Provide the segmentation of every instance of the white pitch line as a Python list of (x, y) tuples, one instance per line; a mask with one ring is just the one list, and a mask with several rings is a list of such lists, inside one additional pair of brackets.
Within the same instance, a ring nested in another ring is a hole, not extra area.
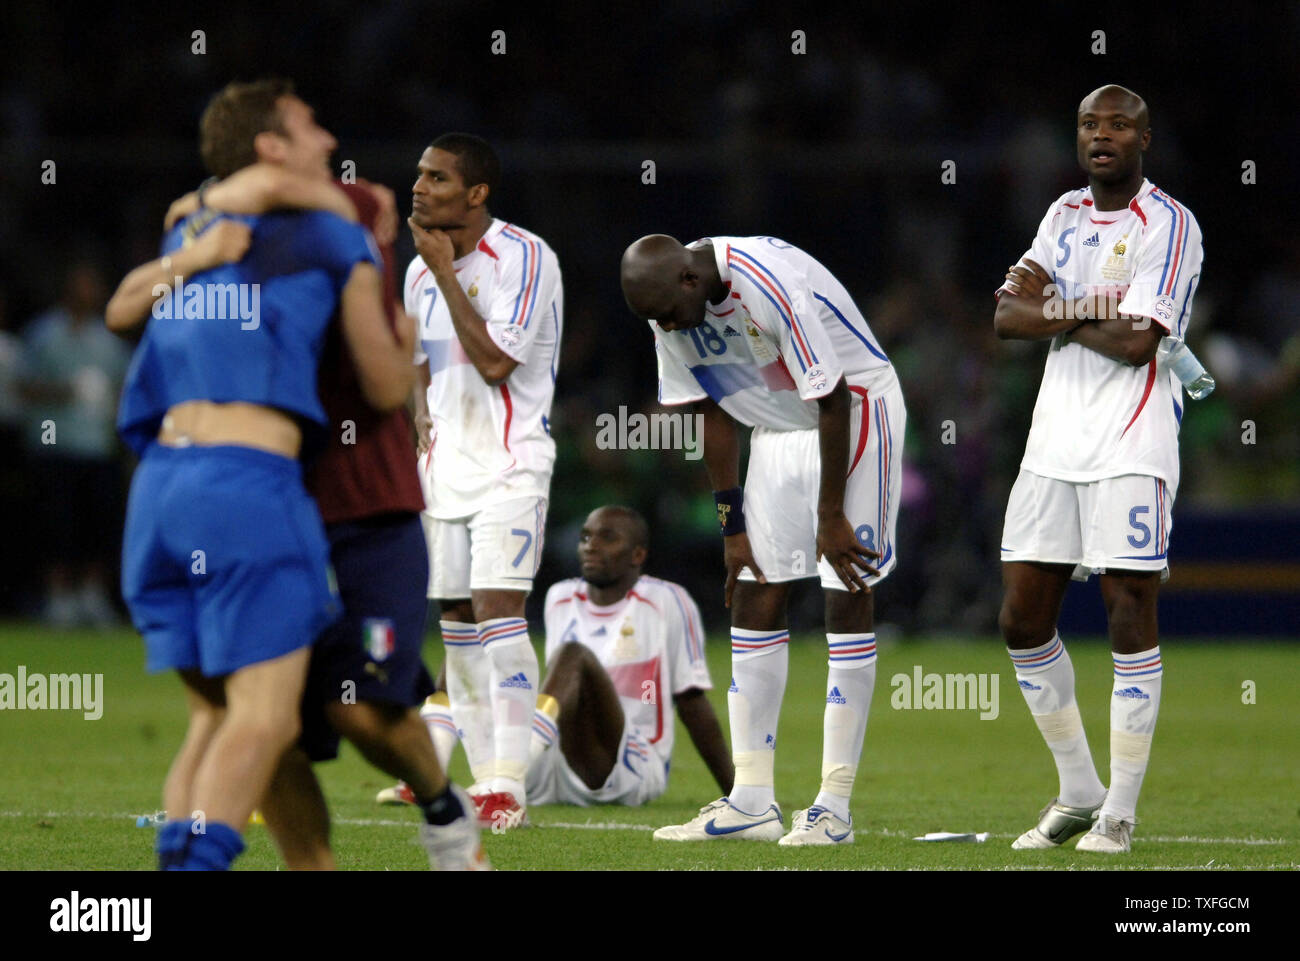
[[(1274, 846), (1297, 843), (1292, 839), (1264, 838), (1216, 838), (1185, 836), (1137, 836), (1137, 843), (1236, 844), (1251, 846)], [(11, 811), (0, 811), (0, 817), (82, 818), (89, 819), (133, 819), (146, 812), (109, 812)], [(534, 822), (534, 826), (545, 828), (601, 830), (653, 831), (655, 826), (649, 825), (607, 821), (603, 822)], [(334, 823), (353, 826), (409, 827), (419, 822), (412, 820), (338, 817), (333, 819)], [(858, 834), (873, 834), (890, 838), (911, 837), (911, 832), (886, 829), (874, 831), (859, 831)], [(992, 833), (990, 838), (1013, 838), (1019, 835)]]

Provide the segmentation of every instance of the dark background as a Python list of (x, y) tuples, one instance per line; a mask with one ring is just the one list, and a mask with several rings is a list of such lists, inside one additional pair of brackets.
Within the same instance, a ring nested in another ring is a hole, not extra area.
[[(634, 504), (652, 520), (650, 572), (688, 584), (712, 624), (722, 623), (721, 555), (704, 468), (674, 452), (597, 450), (598, 413), (656, 409), (652, 337), (623, 306), (616, 267), (625, 245), (641, 235), (775, 234), (812, 252), (848, 286), (899, 371), (909, 412), (898, 568), (877, 594), (878, 619), (912, 631), (992, 632), (999, 600), (998, 539), (1041, 373), (1045, 346), (998, 342), (992, 333), (993, 292), (1057, 195), (1086, 181), (1074, 161), (1074, 111), (1085, 93), (1114, 81), (1147, 98), (1154, 133), (1145, 173), (1194, 212), (1204, 233), (1205, 265), (1188, 339), (1220, 383), (1211, 399), (1191, 403), (1183, 423), (1183, 469), (1162, 618), (1166, 631), (1294, 633), (1300, 614), (1300, 469), (1296, 299), (1300, 294), (1296, 145), (1300, 143), (1300, 4), (1125, 4), (768, 6), (743, 3), (501, 5), (445, 3), (88, 7), (6, 6), (0, 14), (0, 328), (14, 357), (31, 319), (58, 300), (69, 265), (88, 259), (101, 266), (110, 290), (128, 269), (155, 256), (166, 204), (201, 181), (196, 122), (208, 98), (229, 80), (288, 75), (361, 176), (393, 187), (405, 214), (417, 156), (438, 133), (463, 129), (489, 138), (503, 158), (504, 178), (492, 212), (540, 233), (560, 255), (568, 310), (552, 426), (559, 448), (538, 601), (551, 580), (575, 573), (576, 526), (589, 508), (612, 500)], [(42, 412), (11, 389), (0, 407), (4, 429), (2, 610), (41, 614), (47, 521), (34, 451), (20, 443)], [(1100, 604), (1092, 587), (1065, 617), (1093, 630)], [(817, 623), (817, 591), (800, 591), (796, 627)], [(506, 54), (491, 54), (492, 30), (505, 30)], [(41, 183), (44, 160), (56, 161), (57, 183)], [(956, 163), (956, 184), (941, 183), (942, 163)], [(807, 53), (792, 53), (792, 31), (804, 31)], [(1257, 184), (1242, 184), (1245, 160), (1255, 162)], [(643, 161), (655, 161), (655, 184), (642, 183)], [(1092, 53), (1095, 30), (1105, 31), (1105, 55)], [(1255, 423), (1255, 444), (1242, 443), (1244, 420)], [(76, 516), (84, 502), (77, 496), (59, 501)], [(206, 53), (195, 54), (193, 31), (203, 30)], [(950, 419), (957, 443), (939, 442)], [(403, 235), (399, 265), (414, 253)]]

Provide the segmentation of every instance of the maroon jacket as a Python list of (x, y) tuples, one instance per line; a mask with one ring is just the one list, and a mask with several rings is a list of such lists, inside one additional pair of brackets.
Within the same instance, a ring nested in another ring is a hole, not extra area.
[[(414, 447), (411, 422), (405, 407), (383, 415), (375, 411), (363, 397), (352, 357), (341, 334), (340, 323), (330, 324), (318, 376), (319, 393), (329, 421), (327, 448), (315, 460), (305, 476), (307, 489), (315, 499), (326, 525), (397, 512), (418, 513), (424, 506)], [(359, 185), (339, 184), (356, 206), (362, 225), (372, 229), (380, 207), (369, 190)], [(394, 251), (391, 244), (381, 247), (383, 296), (386, 313), (391, 325), (395, 317)], [(344, 443), (346, 420), (356, 425), (349, 438), (354, 443)]]

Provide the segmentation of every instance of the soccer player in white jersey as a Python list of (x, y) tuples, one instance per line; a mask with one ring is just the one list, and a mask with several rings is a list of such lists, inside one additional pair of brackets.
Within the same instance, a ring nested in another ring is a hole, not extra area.
[(404, 280), (405, 307), (418, 321), (417, 361), (426, 390), (416, 390), (417, 427), (426, 507), (423, 517), (430, 553), (429, 597), (440, 601), (449, 697), (461, 727), (475, 785), (470, 788), (483, 822), (510, 828), (526, 822), (525, 779), (539, 672), (525, 617), (525, 602), (539, 563), (555, 448), (548, 425), (561, 339), (563, 296), (559, 264), (553, 251), (535, 234), (492, 216), (487, 205), (497, 187), (500, 165), (490, 145), (476, 136), (454, 133), (440, 136), (420, 156), (409, 223), (417, 251)]
[[(526, 784), (529, 804), (644, 804), (662, 794), (666, 787), (675, 735), (674, 707), (700, 755), (724, 793), (731, 790), (734, 770), (718, 720), (704, 692), (713, 688), (704, 656), (704, 631), (696, 604), (681, 585), (641, 574), (648, 551), (648, 527), (643, 517), (632, 508), (610, 505), (591, 511), (581, 529), (578, 548), (582, 577), (560, 581), (550, 588), (545, 604), (547, 674), (537, 704)], [(435, 694), (421, 711), (441, 761), (445, 766), (459, 737), (458, 725), (447, 703)], [(380, 792), (380, 803), (413, 803), (413, 795), (399, 788)]]
[[(1182, 385), (1156, 357), (1162, 336), (1184, 336), (1202, 266), (1201, 232), (1188, 209), (1144, 178), (1141, 163), (1151, 138), (1147, 105), (1125, 87), (1105, 86), (1086, 96), (1077, 110), (1077, 154), (1090, 186), (1066, 193), (1049, 207), (1031, 247), (1009, 273), (999, 295), (994, 322), (999, 338), (1052, 341), (1018, 479), (1010, 494), (1001, 549), (1004, 589), (1000, 624), (1023, 694), (1057, 764), (1060, 792), (1013, 848), (1051, 848), (1084, 831), (1078, 850), (1127, 853), (1161, 699), (1162, 664), (1157, 634), (1157, 589), (1166, 572), (1172, 508), (1179, 480), (1178, 435), (1183, 409)], [(1113, 651), (1114, 681), (1111, 702), (1111, 774), (1108, 792), (1097, 775), (1077, 708), (1073, 668), (1055, 625), (1071, 574), (1083, 580), (1098, 572)]]
[[(703, 455), (718, 506), (727, 570), (725, 598), (732, 611), (732, 679), (728, 698), (735, 777), (734, 789), (687, 824), (661, 828), (654, 836), (662, 840), (775, 839), (787, 845), (852, 843), (850, 798), (865, 735), (876, 670), (872, 588), (897, 564), (894, 536), (901, 485), (900, 461), (906, 414), (895, 371), (844, 287), (812, 256), (774, 237), (712, 237), (685, 247), (671, 237), (653, 234), (629, 246), (622, 259), (622, 286), (628, 305), (654, 331), (662, 404), (694, 404), (704, 423)], [(795, 813), (788, 834), (774, 794), (774, 752), (788, 666), (787, 598), (792, 580), (819, 575), (825, 593), (829, 670), (825, 703), (822, 787), (809, 807)], [(739, 487), (737, 422), (753, 428), (746, 487)]]
[(640, 514), (628, 507), (608, 506), (591, 511), (581, 530), (578, 551), (582, 576), (560, 581), (549, 589), (545, 606), (547, 674), (542, 691), (555, 699), (559, 718), (539, 711), (527, 784), (529, 803), (608, 804), (641, 805), (661, 795), (666, 787), (674, 740), (674, 709), (724, 794), (732, 788), (733, 769), (721, 728), (704, 692), (712, 688), (704, 653), (704, 631), (696, 604), (682, 586), (640, 573), (648, 552), (648, 528)]

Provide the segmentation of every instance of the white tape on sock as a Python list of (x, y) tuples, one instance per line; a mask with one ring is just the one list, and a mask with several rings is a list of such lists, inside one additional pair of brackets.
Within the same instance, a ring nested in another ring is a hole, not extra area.
[(733, 758), (735, 770), (734, 784), (739, 785), (769, 787), (774, 786), (774, 750), (763, 750), (735, 753)]
[(1077, 705), (1072, 703), (1066, 707), (1051, 713), (1033, 716), (1045, 740), (1049, 745), (1060, 744), (1075, 738), (1083, 733), (1083, 727)]

